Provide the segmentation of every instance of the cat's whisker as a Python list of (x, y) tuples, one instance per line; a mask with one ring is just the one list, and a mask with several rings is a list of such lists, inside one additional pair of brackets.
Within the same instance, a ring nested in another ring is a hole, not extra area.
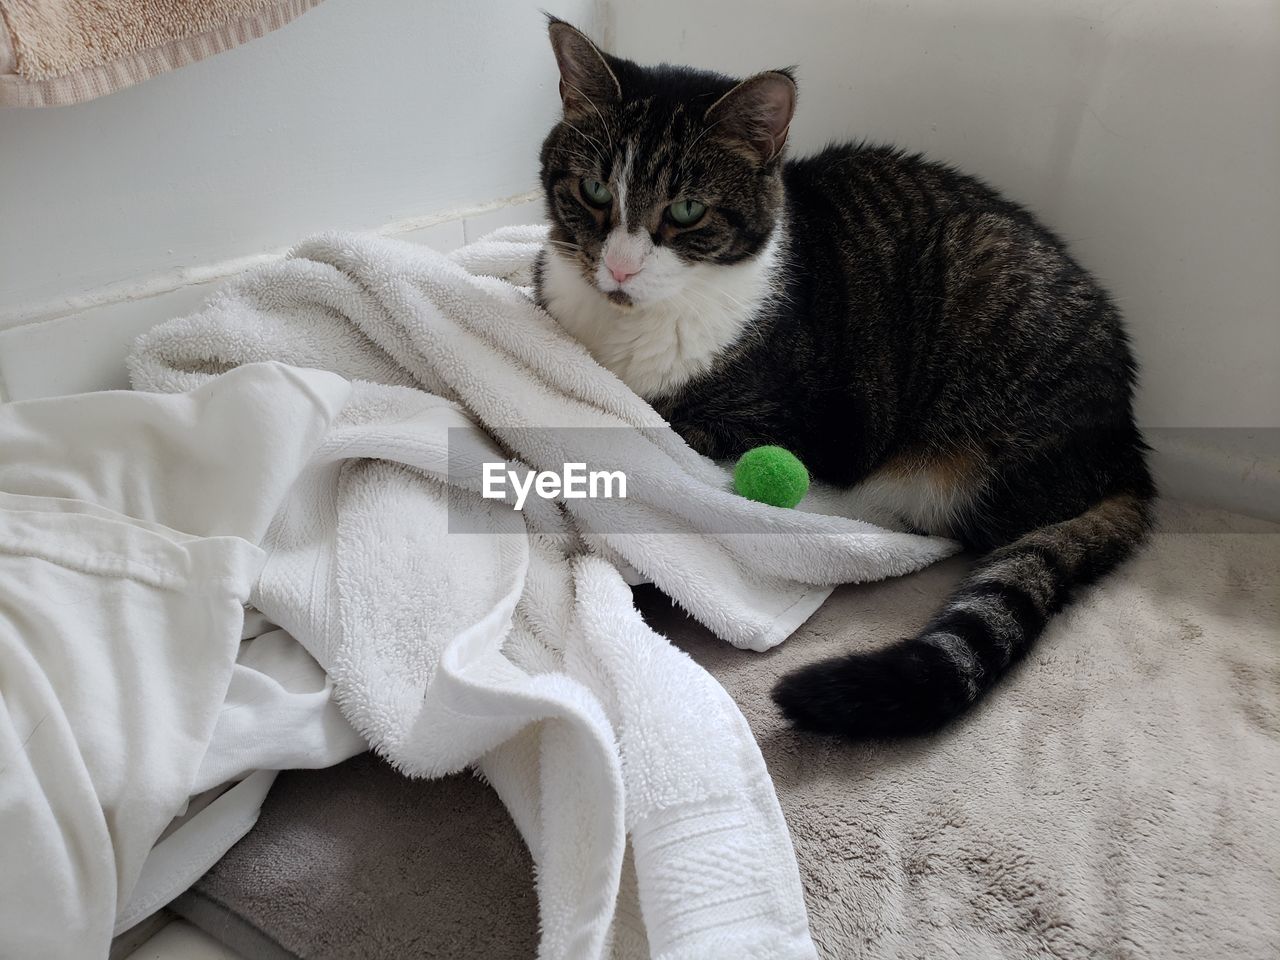
[(594, 138), (585, 133), (576, 126), (563, 118), (561, 122), (575, 132), (594, 147), (597, 158), (601, 164), (606, 164), (606, 158), (604, 154), (604, 147)]
[(556, 248), (572, 253), (582, 253), (583, 249), (580, 245), (559, 241), (552, 240), (548, 239), (546, 242)]
[(726, 303), (735, 307), (744, 313), (754, 312), (756, 305), (749, 304), (745, 301), (723, 289), (717, 289), (712, 293), (692, 290), (686, 288), (685, 293), (699, 297), (705, 305), (714, 306), (722, 306)]
[(570, 150), (568, 155), (583, 162), (584, 166), (590, 174), (598, 172), (599, 168), (597, 160), (580, 151)]
[(597, 114), (600, 120), (601, 126), (609, 140), (611, 150), (615, 149), (609, 127), (597, 105), (581, 90), (576, 86), (566, 81), (566, 85), (586, 101)]
[(727, 119), (722, 117), (706, 127), (702, 132), (698, 134), (690, 144), (685, 148), (686, 152), (691, 151), (696, 144), (704, 137)]

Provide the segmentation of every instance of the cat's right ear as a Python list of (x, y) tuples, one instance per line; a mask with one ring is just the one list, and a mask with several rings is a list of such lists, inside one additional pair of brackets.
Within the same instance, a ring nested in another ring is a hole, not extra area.
[(559, 89), (566, 115), (597, 110), (607, 102), (611, 102), (622, 97), (620, 84), (601, 52), (584, 34), (566, 22), (552, 17), (549, 21), (549, 36), (561, 75)]
[(723, 125), (724, 132), (738, 137), (749, 145), (766, 165), (778, 156), (784, 148), (796, 105), (796, 85), (792, 68), (758, 74), (740, 83), (723, 96), (708, 109), (706, 115), (707, 120)]

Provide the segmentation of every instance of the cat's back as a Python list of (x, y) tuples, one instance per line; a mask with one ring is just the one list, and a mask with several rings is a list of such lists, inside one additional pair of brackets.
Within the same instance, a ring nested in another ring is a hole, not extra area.
[[(983, 182), (919, 155), (895, 147), (865, 143), (834, 143), (813, 154), (786, 161), (783, 171), (786, 200), (786, 296), (783, 308), (793, 328), (798, 322), (826, 341), (836, 334), (875, 340), (895, 328), (897, 319), (913, 315), (912, 294), (927, 293), (943, 282), (938, 257), (957, 222), (988, 211), (1004, 219), (1011, 206)], [(855, 317), (857, 330), (846, 328)]]
[(806, 229), (845, 225), (874, 233), (884, 231), (901, 239), (903, 234), (923, 234), (947, 216), (985, 211), (1029, 221), (1031, 215), (980, 180), (919, 154), (886, 145), (852, 142), (831, 144), (813, 154), (787, 161), (784, 176), (792, 220), (802, 220)]
[[(901, 316), (914, 290), (936, 296), (981, 285), (985, 296), (994, 296), (994, 287), (1005, 286), (1043, 293), (1049, 302), (1066, 300), (1083, 292), (1090, 299), (1106, 299), (1096, 281), (1072, 258), (1064, 242), (1025, 207), (1005, 197), (979, 179), (918, 154), (890, 146), (839, 142), (811, 155), (787, 161), (784, 171), (791, 270), (788, 279), (791, 290), (807, 292), (810, 304), (835, 297), (874, 300)], [(1050, 310), (1059, 326), (1071, 311)], [(1112, 311), (1080, 315), (1093, 320)]]

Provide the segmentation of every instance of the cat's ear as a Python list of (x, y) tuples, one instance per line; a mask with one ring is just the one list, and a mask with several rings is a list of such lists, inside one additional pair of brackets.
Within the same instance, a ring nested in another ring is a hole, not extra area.
[(782, 151), (794, 112), (796, 100), (796, 85), (789, 69), (762, 73), (740, 83), (722, 97), (707, 110), (706, 119), (722, 126), (727, 134), (741, 138), (758, 153), (762, 162), (767, 163)]
[(551, 18), (549, 24), (549, 36), (561, 75), (559, 90), (566, 114), (590, 111), (621, 97), (621, 87), (615, 75), (600, 51), (585, 35), (565, 21)]

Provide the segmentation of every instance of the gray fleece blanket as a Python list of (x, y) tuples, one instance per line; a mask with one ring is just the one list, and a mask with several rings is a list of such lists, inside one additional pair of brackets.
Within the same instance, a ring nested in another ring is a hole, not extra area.
[[(737, 650), (711, 637), (653, 591), (637, 595), (646, 617), (715, 674), (740, 704), (760, 742), (796, 845), (816, 943), (826, 958), (1062, 958), (1229, 958), (1275, 960), (1280, 949), (1280, 528), (1210, 511), (1165, 507), (1163, 530), (1141, 554), (1056, 620), (1033, 654), (978, 710), (934, 738), (856, 747), (797, 735), (777, 720), (766, 693), (781, 673), (834, 651), (891, 640), (920, 626), (965, 569), (960, 557), (905, 579), (840, 589), (797, 635), (766, 655)], [(321, 960), (425, 957), (530, 958), (536, 945), (530, 864), (514, 830), (488, 789), (473, 779), (409, 782), (367, 757), (333, 770), (283, 775), (256, 829), (179, 903), (179, 910), (250, 956)]]

